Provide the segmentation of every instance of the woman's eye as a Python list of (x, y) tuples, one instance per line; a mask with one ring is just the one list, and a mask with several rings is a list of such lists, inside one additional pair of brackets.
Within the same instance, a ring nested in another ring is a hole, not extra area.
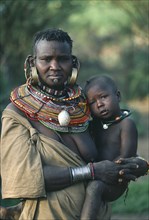
[(66, 61), (70, 59), (70, 57), (68, 56), (61, 56), (60, 58), (59, 56), (59, 61)]
[(48, 62), (52, 59), (49, 57), (43, 57), (39, 60), (46, 62)]

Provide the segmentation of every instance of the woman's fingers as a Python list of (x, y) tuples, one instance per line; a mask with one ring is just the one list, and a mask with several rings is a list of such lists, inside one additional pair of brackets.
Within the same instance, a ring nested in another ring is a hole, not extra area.
[(129, 180), (135, 181), (136, 180), (136, 176), (133, 174), (132, 174), (130, 169), (123, 169), (119, 171), (118, 182), (120, 182), (120, 179), (124, 179), (128, 181), (131, 181)]
[(125, 180), (130, 181), (136, 181), (137, 179), (135, 175), (131, 174), (126, 174), (123, 176)]

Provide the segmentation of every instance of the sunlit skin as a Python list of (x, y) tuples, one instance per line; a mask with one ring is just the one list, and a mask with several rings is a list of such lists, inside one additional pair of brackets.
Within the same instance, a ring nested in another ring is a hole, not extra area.
[[(68, 43), (66, 42), (49, 41), (45, 40), (41, 40), (37, 43), (35, 53), (35, 59), (34, 63), (38, 71), (39, 76), (42, 81), (43, 82), (48, 86), (51, 88), (54, 88), (58, 90), (62, 89), (64, 87), (64, 83), (66, 82), (72, 71), (72, 59), (70, 47)], [(55, 81), (53, 80), (56, 79)]]

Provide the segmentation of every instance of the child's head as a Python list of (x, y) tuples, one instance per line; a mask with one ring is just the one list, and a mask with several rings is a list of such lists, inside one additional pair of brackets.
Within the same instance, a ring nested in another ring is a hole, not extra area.
[(119, 92), (115, 83), (113, 80), (113, 79), (106, 75), (98, 75), (100, 76), (95, 76), (90, 78), (86, 83), (84, 88), (85, 94), (88, 100), (88, 102), (90, 106), (91, 111), (93, 115), (93, 116), (98, 117), (102, 119), (112, 119), (120, 115), (120, 108), (119, 104), (120, 100), (120, 92)]

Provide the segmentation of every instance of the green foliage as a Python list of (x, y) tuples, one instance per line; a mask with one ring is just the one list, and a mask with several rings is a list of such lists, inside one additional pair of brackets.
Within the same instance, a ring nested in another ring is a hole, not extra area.
[(143, 179), (141, 179), (137, 182), (131, 182), (129, 186), (128, 197), (127, 195), (126, 200), (124, 203), (125, 198), (125, 194), (117, 200), (116, 201), (112, 203), (112, 212), (115, 213), (128, 213), (142, 214), (146, 214), (148, 213), (149, 205), (149, 201), (148, 197), (149, 193), (149, 178), (148, 176), (146, 177), (140, 177)]
[(138, 136), (141, 137), (145, 137), (147, 135), (148, 137), (148, 132), (147, 134), (148, 128), (148, 120), (147, 122), (148, 117), (145, 113), (144, 115), (141, 114), (137, 111), (133, 109), (132, 110), (132, 117), (136, 124), (138, 132)]

